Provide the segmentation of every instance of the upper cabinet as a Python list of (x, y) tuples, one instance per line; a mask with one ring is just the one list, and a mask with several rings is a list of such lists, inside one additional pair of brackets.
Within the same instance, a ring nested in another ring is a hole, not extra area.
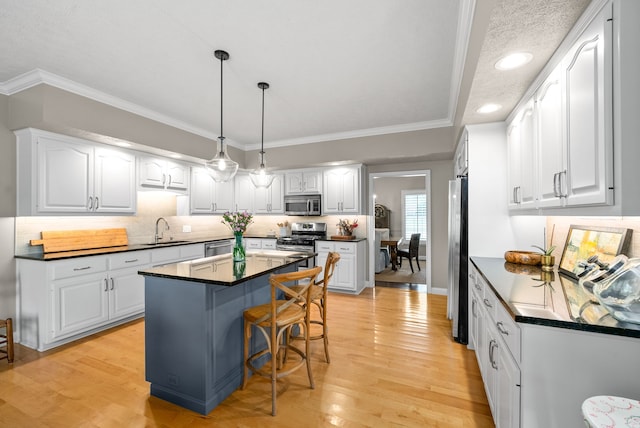
[(136, 213), (136, 189), (135, 182), (136, 162), (133, 154), (75, 138), (33, 129), (24, 129), (16, 132), (17, 139), (18, 179), (17, 187), (18, 201), (18, 215), (88, 214), (93, 213), (113, 214), (118, 213)]
[(553, 70), (537, 89), (531, 98), (521, 104), (507, 128), (509, 163), (509, 209), (513, 212), (525, 211), (530, 212), (537, 209), (571, 208), (609, 206), (614, 203), (613, 120), (612, 95), (612, 8), (610, 4), (602, 8), (569, 49)]
[(286, 171), (285, 176), (285, 191), (287, 195), (294, 194), (318, 194), (322, 193), (323, 175), (322, 170), (310, 169), (303, 170), (298, 170)]
[(335, 168), (325, 170), (323, 174), (323, 199), (322, 212), (325, 214), (340, 214), (344, 213), (353, 214), (359, 214), (361, 207), (360, 199), (361, 191), (361, 174), (362, 170), (361, 166), (348, 166)]
[(224, 183), (218, 183), (209, 175), (204, 167), (191, 167), (191, 185), (190, 210), (190, 214), (219, 214), (234, 210), (234, 179)]
[(141, 189), (161, 189), (175, 191), (173, 192), (186, 194), (189, 187), (189, 167), (188, 165), (166, 159), (155, 157), (142, 156), (138, 158), (138, 184)]
[(248, 174), (240, 173), (235, 176), (235, 190), (236, 198), (235, 203), (237, 211), (247, 211), (256, 214), (280, 214), (284, 213), (284, 187), (283, 174), (275, 173), (274, 182), (267, 188), (256, 188), (252, 182)]

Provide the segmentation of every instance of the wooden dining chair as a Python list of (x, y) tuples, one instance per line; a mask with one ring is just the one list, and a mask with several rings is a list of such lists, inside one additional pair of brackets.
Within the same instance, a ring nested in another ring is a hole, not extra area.
[(421, 233), (416, 233), (411, 235), (408, 251), (404, 250), (398, 250), (397, 254), (399, 261), (399, 267), (402, 267), (402, 258), (408, 258), (412, 274), (414, 270), (411, 259), (415, 257), (416, 264), (419, 270), (421, 270), (418, 260), (420, 239)]
[(321, 279), (315, 282), (311, 289), (311, 303), (315, 305), (318, 309), (319, 319), (312, 316), (310, 322), (312, 324), (320, 325), (322, 329), (318, 334), (310, 335), (310, 340), (316, 340), (323, 339), (324, 344), (325, 356), (327, 363), (330, 363), (328, 347), (327, 305), (328, 285), (334, 273), (336, 264), (340, 259), (340, 254), (336, 252), (329, 252), (324, 267), (324, 272)]
[(4, 327), (5, 331), (4, 334), (0, 333), (0, 345), (4, 345), (4, 349), (0, 348), (0, 359), (6, 358), (9, 363), (13, 363), (14, 357), (13, 325), (12, 318), (6, 319), (0, 319), (0, 328)]
[[(246, 387), (249, 375), (249, 369), (253, 373), (271, 379), (272, 393), (272, 415), (276, 416), (276, 388), (277, 380), (292, 373), (303, 365), (306, 366), (311, 389), (315, 388), (309, 359), (310, 339), (308, 333), (310, 329), (310, 316), (311, 290), (322, 267), (316, 267), (308, 270), (279, 274), (270, 275), (271, 297), (270, 302), (246, 309), (243, 314), (244, 324), (244, 365), (242, 389)], [(291, 335), (291, 329), (300, 323), (304, 324), (305, 345), (303, 350), (293, 345), (292, 341), (288, 340)], [(253, 328), (262, 334), (266, 341), (266, 348), (254, 351), (250, 356), (250, 341)], [(299, 282), (305, 282), (301, 287), (292, 288)], [(265, 362), (265, 356), (269, 356), (269, 360)], [(288, 357), (293, 354), (293, 358)]]

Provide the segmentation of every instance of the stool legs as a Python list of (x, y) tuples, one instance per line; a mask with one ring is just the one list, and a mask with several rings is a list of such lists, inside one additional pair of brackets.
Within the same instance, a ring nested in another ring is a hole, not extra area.
[(14, 352), (13, 329), (12, 318), (8, 318), (0, 323), (0, 327), (4, 326), (6, 331), (4, 335), (0, 335), (0, 344), (5, 342), (6, 346), (6, 350), (0, 350), (0, 352), (5, 353), (7, 359), (9, 363), (13, 363), (14, 359)]

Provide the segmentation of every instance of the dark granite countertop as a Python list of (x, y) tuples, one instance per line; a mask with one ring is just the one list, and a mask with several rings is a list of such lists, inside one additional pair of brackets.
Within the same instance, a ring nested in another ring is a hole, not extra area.
[(165, 241), (158, 244), (135, 244), (123, 246), (101, 248), (71, 251), (48, 253), (44, 253), (41, 251), (35, 251), (26, 253), (16, 254), (15, 258), (27, 259), (41, 261), (48, 261), (82, 257), (132, 251), (136, 251), (176, 246), (194, 244), (233, 239), (233, 236), (227, 237), (205, 238), (189, 240), (183, 240)]
[[(270, 250), (247, 251), (247, 256), (245, 262), (233, 262), (231, 254), (220, 255), (171, 264), (153, 268), (141, 270), (138, 273), (144, 276), (158, 277), (226, 286), (232, 286), (277, 270), (285, 266), (298, 263), (309, 258), (313, 258), (316, 254), (308, 254), (292, 251)], [(271, 262), (267, 259), (277, 259), (283, 262), (280, 264)]]
[(516, 322), (610, 334), (640, 338), (640, 325), (619, 321), (612, 317), (605, 308), (597, 303), (595, 296), (580, 286), (578, 282), (556, 272), (543, 272), (540, 267), (509, 263), (500, 258), (471, 257), (471, 261), (495, 293), (502, 304)]

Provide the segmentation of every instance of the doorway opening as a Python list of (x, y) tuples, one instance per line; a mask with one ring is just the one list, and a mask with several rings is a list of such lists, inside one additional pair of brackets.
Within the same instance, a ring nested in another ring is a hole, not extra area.
[[(368, 223), (369, 249), (369, 280), (371, 288), (375, 286), (376, 280), (386, 283), (406, 283), (426, 286), (426, 291), (431, 292), (431, 183), (431, 170), (414, 170), (410, 171), (378, 172), (369, 174), (369, 211), (371, 215)], [(414, 258), (412, 263), (415, 272), (411, 273), (407, 258), (403, 258), (401, 267), (394, 271), (389, 247), (381, 245), (382, 239), (397, 242), (400, 249), (408, 249), (411, 233), (421, 233), (418, 259), (419, 269)], [(379, 221), (376, 228), (376, 207), (379, 215), (383, 211), (388, 217), (383, 221)]]

